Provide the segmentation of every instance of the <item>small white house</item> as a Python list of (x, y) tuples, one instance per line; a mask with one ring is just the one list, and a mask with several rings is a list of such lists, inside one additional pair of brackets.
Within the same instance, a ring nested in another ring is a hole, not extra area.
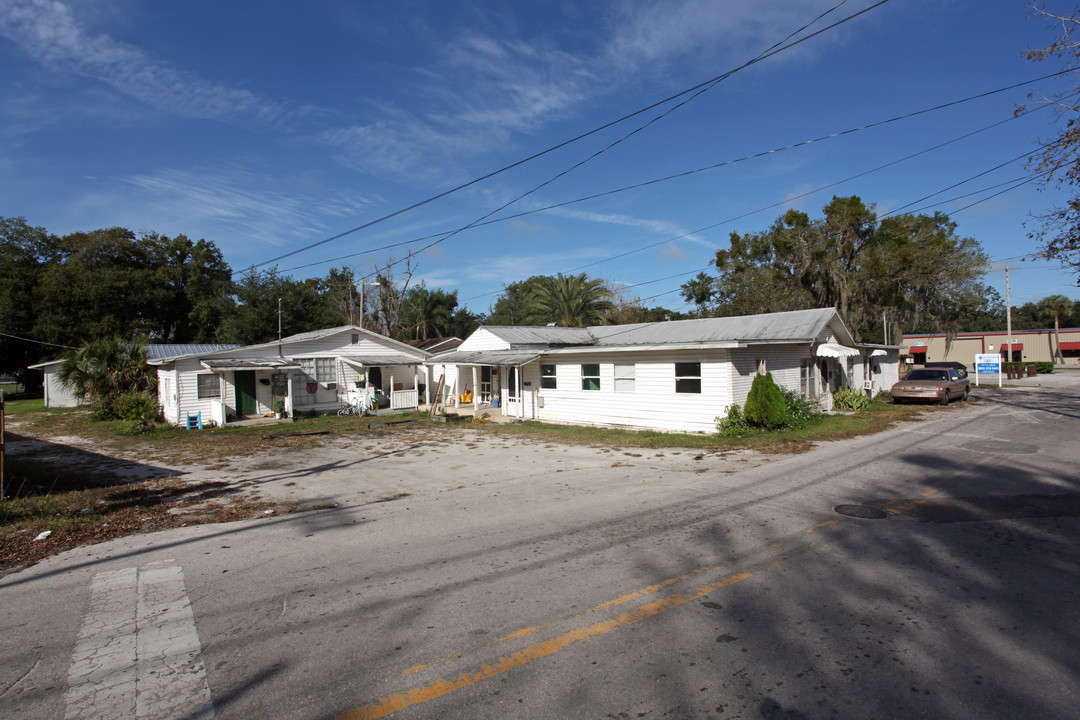
[[(60, 380), (59, 371), (65, 359), (57, 359), (29, 366), (29, 369), (40, 369), (43, 374), (43, 390), (44, 406), (48, 408), (67, 407), (76, 407), (81, 403), (71, 388)], [(191, 354), (213, 352), (218, 350), (235, 348), (237, 345), (219, 344), (146, 344), (146, 354), (148, 362), (163, 358)]]
[(583, 328), (486, 326), (478, 329), (455, 351), (429, 359), (434, 383), (443, 378), (442, 401), (449, 405), (491, 406), (512, 417), (573, 423), (691, 432), (715, 432), (716, 420), (732, 403), (744, 404), (755, 374), (769, 371), (777, 384), (819, 401), (825, 410), (831, 406), (831, 391), (850, 386), (873, 394), (898, 381), (898, 347), (857, 344), (834, 308), (757, 315)]
[(224, 425), (228, 422), (272, 414), (279, 401), (291, 417), (298, 412), (335, 413), (343, 404), (347, 389), (362, 386), (385, 406), (394, 409), (417, 408), (421, 390), (426, 388), (427, 368), (422, 364), (431, 354), (359, 327), (349, 325), (293, 335), (280, 341), (207, 352), (187, 353), (148, 361), (157, 368), (159, 401), (166, 421), (181, 426), (191, 417), (201, 417), (202, 421)]

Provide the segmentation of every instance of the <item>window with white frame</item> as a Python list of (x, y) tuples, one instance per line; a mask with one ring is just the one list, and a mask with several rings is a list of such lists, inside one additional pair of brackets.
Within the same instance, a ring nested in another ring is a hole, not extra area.
[(322, 383), (336, 382), (335, 367), (335, 358), (298, 358), (297, 363), (301, 366), (301, 371), (310, 379)]
[(600, 364), (581, 364), (582, 384), (582, 389), (589, 391), (600, 391)]
[(800, 391), (802, 396), (806, 398), (813, 398), (817, 396), (816, 385), (816, 366), (813, 359), (804, 359), (800, 361)]
[(614, 363), (614, 390), (618, 393), (634, 393), (636, 388), (636, 365), (633, 363)]
[(540, 387), (543, 389), (557, 389), (556, 368), (555, 364), (542, 364), (540, 367)]
[(687, 394), (701, 394), (701, 362), (691, 362), (689, 363), (675, 363), (675, 392)]
[(221, 397), (220, 377), (216, 374), (210, 373), (208, 374), (201, 374), (197, 375), (197, 397), (200, 399), (217, 398)]

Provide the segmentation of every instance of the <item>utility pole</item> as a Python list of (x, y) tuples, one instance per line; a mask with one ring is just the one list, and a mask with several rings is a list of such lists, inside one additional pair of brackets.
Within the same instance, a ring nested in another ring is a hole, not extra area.
[(282, 337), (282, 298), (279, 298), (278, 305), (278, 330), (279, 352), (279, 357), (283, 356), (282, 355), (282, 349), (281, 345)]
[(1005, 267), (1006, 279), (1006, 293), (1007, 315), (1007, 327), (1006, 350), (1006, 362), (1011, 361), (1012, 357), (1011, 319), (1011, 293), (1009, 275), (1009, 266), (1007, 262)]
[(885, 310), (883, 310), (882, 313), (883, 326), (884, 340), (883, 344), (888, 345), (889, 343), (888, 333), (887, 318)]

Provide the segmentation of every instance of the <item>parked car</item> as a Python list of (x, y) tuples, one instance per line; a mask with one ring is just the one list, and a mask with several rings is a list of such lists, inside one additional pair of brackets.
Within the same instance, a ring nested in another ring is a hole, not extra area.
[(969, 392), (969, 382), (965, 372), (962, 376), (958, 369), (945, 367), (915, 368), (902, 380), (892, 386), (890, 392), (894, 402), (898, 404), (910, 401), (933, 401), (944, 405), (957, 398), (966, 399)]

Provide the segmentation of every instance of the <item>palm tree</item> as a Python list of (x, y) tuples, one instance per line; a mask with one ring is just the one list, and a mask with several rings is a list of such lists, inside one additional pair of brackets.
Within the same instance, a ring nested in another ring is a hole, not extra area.
[(120, 395), (153, 390), (156, 380), (146, 362), (146, 352), (145, 341), (140, 340), (133, 342), (114, 336), (88, 341), (68, 355), (60, 367), (58, 374), (61, 381), (70, 387), (78, 398), (91, 400), (101, 409), (106, 408)]
[(584, 327), (590, 325), (598, 325), (607, 323), (606, 314), (615, 310), (615, 305), (611, 302), (612, 292), (600, 279), (588, 279), (585, 274), (564, 276), (560, 273), (557, 277), (544, 276), (532, 296), (530, 304), (537, 312), (564, 327)]
[(1051, 295), (1041, 300), (1038, 305), (1041, 317), (1048, 318), (1053, 316), (1055, 335), (1055, 350), (1053, 356), (1056, 362), (1063, 362), (1059, 331), (1061, 318), (1069, 319), (1072, 315), (1073, 301), (1062, 295)]

